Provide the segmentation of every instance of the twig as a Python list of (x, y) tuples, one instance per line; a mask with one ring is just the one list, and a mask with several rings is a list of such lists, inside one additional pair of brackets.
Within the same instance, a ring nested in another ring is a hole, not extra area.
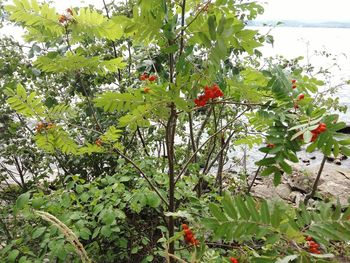
[(181, 33), (185, 31), (198, 17), (208, 6), (211, 2), (213, 0), (209, 0), (196, 14), (192, 20), (184, 27), (182, 29), (180, 33), (175, 39), (175, 42), (180, 36), (181, 38)]
[(312, 192), (306, 195), (304, 200), (304, 204), (307, 205), (310, 198), (313, 198), (314, 194), (315, 195), (318, 185), (319, 180), (321, 176), (322, 172), (324, 168), (325, 163), (327, 159), (327, 157), (325, 154), (324, 156), (321, 163), (317, 176), (313, 185)]
[[(247, 193), (249, 193), (259, 173), (262, 167), (261, 165), (260, 165), (257, 170), (252, 181), (251, 182), (251, 183), (248, 188)], [(265, 159), (267, 157), (268, 153), (266, 153), (263, 159)]]
[(182, 8), (182, 15), (181, 26), (181, 30), (180, 37), (181, 37), (180, 41), (180, 45), (179, 58), (182, 55), (184, 47), (184, 35), (185, 27), (184, 29), (185, 23), (185, 15), (186, 0), (183, 0), (181, 8)]
[(157, 188), (151, 181), (148, 177), (141, 169), (138, 165), (127, 156), (121, 152), (117, 149), (115, 149), (113, 150), (117, 153), (133, 166), (147, 182), (152, 189), (160, 198), (167, 206), (169, 205), (165, 198), (163, 197)]
[(139, 127), (137, 127), (137, 132), (142, 144), (144, 151), (147, 156), (150, 156), (147, 150), (145, 141), (144, 140)]
[(194, 157), (209, 141), (218, 134), (229, 127), (230, 126), (247, 111), (249, 110), (247, 109), (237, 116), (232, 120), (225, 125), (225, 126), (220, 129), (215, 133), (208, 138), (201, 146), (197, 148), (196, 152), (194, 152), (188, 161), (187, 161), (178, 175), (175, 181), (175, 185), (177, 183), (180, 178), (187, 169), (188, 166), (191, 162)]
[[(109, 12), (107, 5), (105, 1), (106, 0), (103, 0), (103, 2), (106, 13), (107, 18), (110, 19)], [(111, 41), (114, 54), (115, 58), (117, 58), (117, 52), (115, 43), (113, 40)], [(121, 72), (119, 68), (118, 69), (118, 81), (120, 85), (121, 77)]]

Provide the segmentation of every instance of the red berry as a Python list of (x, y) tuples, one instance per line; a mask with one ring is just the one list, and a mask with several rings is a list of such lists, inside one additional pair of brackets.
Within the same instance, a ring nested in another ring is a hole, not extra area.
[(184, 237), (186, 242), (189, 243), (190, 243), (193, 238), (193, 234), (188, 234), (190, 235), (187, 235)]
[(212, 90), (214, 94), (214, 98), (222, 97), (224, 95), (222, 91), (218, 85), (217, 84), (213, 84), (212, 86)]
[(239, 263), (238, 259), (234, 258), (235, 257), (230, 257), (230, 262), (233, 263)]
[(310, 236), (308, 236), (304, 239), (307, 241), (312, 241), (314, 239)]
[(69, 8), (65, 11), (68, 13), (73, 16), (73, 14), (72, 9)]
[(320, 123), (319, 127), (318, 128), (320, 132), (321, 133), (326, 131), (327, 129), (327, 127), (325, 123)]
[(311, 248), (308, 250), (312, 253), (316, 253), (315, 254), (320, 251), (316, 248)]
[(200, 96), (194, 100), (195, 103), (197, 107), (201, 107), (205, 106), (208, 100), (208, 98), (204, 95), (202, 95)]
[(297, 85), (292, 85), (292, 89), (296, 89), (297, 87)]
[(183, 230), (188, 229), (189, 228), (187, 224), (182, 224), (181, 226)]
[(195, 245), (196, 241), (196, 239), (193, 235), (192, 238), (190, 242), (191, 244)]
[(157, 76), (153, 75), (148, 78), (149, 81), (153, 81), (157, 80)]
[(293, 78), (291, 82), (293, 83), (291, 84), (293, 84), (297, 83), (296, 82), (295, 78), (294, 80)]
[(294, 109), (298, 109), (299, 107), (299, 105), (298, 104), (294, 104)]
[(193, 235), (193, 234), (191, 230), (187, 228), (188, 229), (185, 229), (183, 230), (186, 236), (187, 235)]
[(140, 78), (141, 81), (144, 81), (148, 79), (148, 75), (145, 73), (141, 75)]
[(101, 146), (102, 145), (102, 141), (99, 137), (95, 142), (95, 143), (97, 146)]
[(304, 99), (305, 95), (304, 94), (300, 94), (299, 96), (298, 94), (298, 100), (300, 100)]
[(62, 15), (61, 14), (58, 21), (61, 23), (63, 23), (67, 21), (67, 20), (66, 16)]
[(313, 142), (317, 139), (318, 135), (317, 133), (312, 132), (312, 135), (311, 142)]
[(272, 144), (271, 143), (267, 144), (267, 147), (270, 148), (274, 148), (275, 146), (275, 144)]

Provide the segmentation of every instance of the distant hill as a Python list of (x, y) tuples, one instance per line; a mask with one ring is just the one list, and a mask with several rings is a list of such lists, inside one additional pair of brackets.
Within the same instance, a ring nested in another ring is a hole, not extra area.
[(267, 21), (252, 21), (248, 23), (248, 25), (253, 26), (264, 26), (268, 25), (269, 26), (273, 26), (278, 24), (279, 27), (283, 26), (286, 27), (307, 27), (328, 28), (350, 28), (350, 22), (341, 22), (329, 21), (315, 22), (291, 20), (274, 21), (265, 20)]

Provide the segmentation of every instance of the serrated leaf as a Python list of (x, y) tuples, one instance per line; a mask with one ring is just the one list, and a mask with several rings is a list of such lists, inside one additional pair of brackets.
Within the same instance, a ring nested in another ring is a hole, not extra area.
[(219, 206), (213, 203), (210, 203), (209, 206), (210, 211), (213, 215), (215, 217), (220, 221), (226, 221), (227, 219), (223, 212), (222, 211)]

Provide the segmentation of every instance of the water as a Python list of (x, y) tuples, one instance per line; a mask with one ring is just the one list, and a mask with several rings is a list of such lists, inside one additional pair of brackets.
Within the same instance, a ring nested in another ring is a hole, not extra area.
[[(327, 68), (332, 73), (329, 82), (329, 86), (336, 86), (350, 79), (350, 28), (318, 28), (296, 27), (279, 27), (272, 29), (271, 33), (274, 37), (275, 41), (273, 47), (269, 45), (259, 48), (265, 57), (280, 55), (290, 59), (302, 56), (305, 58), (300, 62), (304, 65), (310, 63), (317, 68)], [(350, 85), (343, 85), (334, 96), (338, 96), (342, 105), (346, 105), (349, 108), (346, 114), (339, 114), (342, 120), (350, 124)], [(258, 30), (265, 35), (271, 28), (265, 27), (251, 27)], [(325, 51), (332, 54), (330, 57), (316, 55), (314, 51)], [(322, 77), (320, 74), (318, 77)]]
[[(269, 45), (259, 48), (264, 57), (274, 57), (280, 55), (288, 59), (292, 59), (303, 55), (304, 59), (301, 62), (302, 66), (310, 63), (317, 68), (327, 68), (331, 73), (327, 86), (336, 86), (350, 79), (350, 28), (317, 28), (295, 27), (279, 27), (274, 29), (269, 33), (274, 36), (275, 41), (273, 46)], [(334, 96), (339, 97), (342, 105), (348, 106), (348, 111), (345, 113), (339, 113), (340, 119), (350, 125), (350, 85), (343, 85)], [(247, 173), (250, 175), (254, 174), (257, 168), (255, 162), (263, 158), (264, 154), (257, 150), (262, 146), (254, 146), (252, 149), (246, 148), (246, 163)], [(318, 151), (309, 154), (304, 151), (297, 153), (301, 160), (309, 160), (311, 164), (319, 164), (323, 157), (322, 153)], [(244, 155), (243, 148), (237, 147), (228, 154), (231, 159), (234, 155), (238, 159), (242, 159)], [(225, 166), (225, 170), (243, 171), (241, 166), (234, 165), (233, 161), (229, 161)], [(261, 34), (266, 34), (272, 28), (264, 27), (249, 27), (252, 29), (259, 30)], [(333, 55), (328, 57), (316, 55), (314, 51), (325, 51)], [(350, 168), (350, 160), (342, 161), (342, 167)], [(307, 165), (300, 161), (300, 166), (304, 167)], [(309, 159), (315, 157), (314, 161)], [(321, 75), (317, 77), (322, 79)]]

